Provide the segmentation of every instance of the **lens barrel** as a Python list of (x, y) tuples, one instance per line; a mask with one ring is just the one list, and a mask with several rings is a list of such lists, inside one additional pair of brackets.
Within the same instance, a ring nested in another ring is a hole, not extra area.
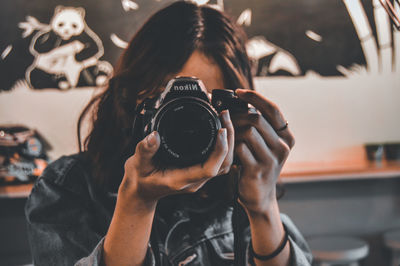
[(158, 131), (160, 135), (161, 142), (159, 150), (155, 157), (155, 161), (160, 161), (164, 165), (171, 167), (184, 167), (204, 162), (212, 151), (215, 144), (218, 131), (221, 127), (218, 115), (209, 103), (196, 97), (180, 97), (170, 101), (160, 108), (155, 115), (151, 125), (152, 129)]

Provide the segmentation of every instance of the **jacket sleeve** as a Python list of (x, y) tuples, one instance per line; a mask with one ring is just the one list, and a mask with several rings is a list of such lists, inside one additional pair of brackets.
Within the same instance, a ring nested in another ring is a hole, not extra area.
[[(28, 236), (34, 265), (42, 266), (49, 265), (80, 265), (90, 265), (95, 266), (102, 265), (102, 255), (104, 236), (106, 234), (99, 229), (96, 222), (96, 216), (93, 211), (92, 204), (89, 197), (85, 191), (85, 186), (76, 186), (76, 182), (72, 182), (75, 186), (71, 186), (66, 180), (74, 175), (78, 178), (82, 178), (82, 174), (73, 167), (69, 167), (68, 173), (61, 168), (55, 168), (50, 165), (50, 169), (46, 169), (42, 176), (36, 181), (34, 186), (25, 206), (25, 213), (27, 220)], [(145, 265), (153, 265), (153, 257), (149, 251)]]
[(312, 254), (305, 239), (292, 221), (287, 215), (281, 213), (281, 219), (287, 228), (288, 232), (291, 251), (291, 261), (290, 266), (311, 266), (312, 262)]
[[(289, 238), (290, 248), (290, 266), (312, 266), (312, 254), (305, 239), (292, 221), (286, 214), (281, 214), (281, 220), (285, 225), (287, 229)], [(246, 258), (249, 265), (255, 265), (253, 258), (251, 258), (249, 250), (249, 245), (247, 245)]]
[[(81, 259), (77, 262), (76, 262), (74, 266), (85, 266), (90, 265), (92, 266), (103, 265), (101, 259), (103, 246), (104, 242), (104, 238), (102, 238), (90, 255)], [(155, 258), (154, 254), (150, 245), (149, 246), (145, 260), (145, 265), (151, 266), (155, 266)]]

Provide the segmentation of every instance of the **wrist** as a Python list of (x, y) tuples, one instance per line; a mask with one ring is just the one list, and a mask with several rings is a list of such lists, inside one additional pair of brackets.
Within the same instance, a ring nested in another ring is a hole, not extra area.
[(134, 213), (138, 214), (140, 213), (144, 215), (153, 214), (155, 211), (157, 205), (157, 201), (153, 201), (143, 200), (142, 198), (133, 196), (131, 194), (128, 198), (126, 195), (118, 195), (117, 204), (118, 208), (123, 211), (127, 213)]
[(255, 211), (248, 212), (249, 222), (250, 222), (251, 236), (252, 250), (249, 250), (258, 261), (257, 265), (261, 264), (263, 265), (267, 262), (260, 262), (263, 261), (270, 260), (271, 265), (288, 265), (288, 261), (290, 254), (290, 250), (287, 245), (288, 239), (287, 232), (281, 220), (279, 209), (276, 199), (268, 210), (263, 212), (253, 212)]
[(289, 238), (286, 226), (283, 223), (282, 225), (284, 229), (284, 235), (283, 239), (278, 247), (272, 252), (266, 255), (262, 255), (255, 252), (253, 248), (252, 241), (250, 241), (249, 249), (250, 255), (251, 258), (255, 258), (261, 261), (265, 261), (274, 259), (276, 257), (283, 251), (286, 246), (288, 241), (289, 241)]
[(129, 186), (124, 178), (119, 188), (118, 193), (118, 198), (117, 203), (119, 203), (120, 207), (126, 210), (133, 210), (147, 212), (154, 212), (157, 204), (157, 199), (151, 199), (147, 197), (143, 197), (139, 192), (138, 194), (137, 186)]
[(276, 209), (278, 209), (278, 205), (275, 190), (273, 190), (262, 200), (260, 200), (256, 205), (255, 203), (243, 206), (247, 213), (249, 217), (250, 216), (258, 217), (267, 216), (267, 217), (271, 215), (271, 213), (275, 213)]
[(249, 220), (258, 221), (269, 221), (275, 217), (280, 215), (279, 211), (279, 207), (276, 199), (272, 199), (267, 202), (256, 208), (244, 208), (249, 218)]

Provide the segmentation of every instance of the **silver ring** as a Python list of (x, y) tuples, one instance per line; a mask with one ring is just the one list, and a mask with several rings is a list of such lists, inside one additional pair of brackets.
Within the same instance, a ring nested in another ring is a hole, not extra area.
[(286, 121), (284, 126), (283, 126), (280, 128), (276, 130), (278, 132), (286, 130), (288, 127), (288, 121)]

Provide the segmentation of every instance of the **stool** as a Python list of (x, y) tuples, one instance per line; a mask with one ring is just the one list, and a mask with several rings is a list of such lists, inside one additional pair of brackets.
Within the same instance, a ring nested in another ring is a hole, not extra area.
[(351, 266), (358, 266), (360, 260), (366, 258), (369, 252), (369, 247), (368, 243), (361, 239), (353, 237), (335, 236), (319, 236), (317, 237), (309, 238), (308, 243), (312, 251), (314, 259), (315, 265), (320, 266), (346, 265)]
[(385, 245), (391, 252), (391, 264), (389, 265), (395, 266), (399, 266), (400, 264), (400, 229), (396, 229), (398, 230), (393, 230), (385, 232), (383, 236), (384, 241)]

